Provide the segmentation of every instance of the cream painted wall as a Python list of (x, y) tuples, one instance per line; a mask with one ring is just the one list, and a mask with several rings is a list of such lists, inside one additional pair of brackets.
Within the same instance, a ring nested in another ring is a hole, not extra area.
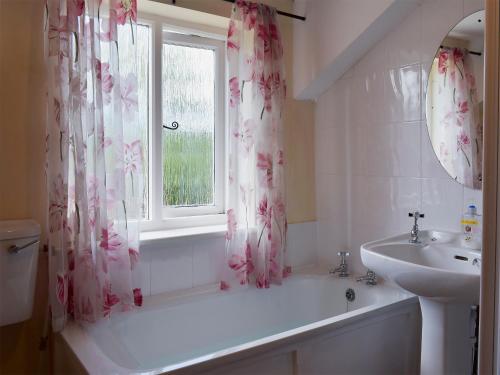
[(0, 186), (0, 219), (36, 218), (40, 223), (44, 215), (42, 201), (44, 181), (43, 167), (44, 163), (45, 112), (44, 101), (43, 28), (43, 2), (32, 0), (0, 0), (0, 75), (1, 79), (0, 90), (0, 174), (2, 182)]
[[(44, 11), (43, 0), (0, 0), (0, 198), (0, 219), (12, 219), (33, 218), (43, 225), (44, 219), (44, 163), (45, 125), (43, 45), (43, 17)], [(32, 319), (25, 322), (0, 328), (0, 373), (39, 373), (48, 372), (48, 351), (38, 352), (38, 346), (46, 313), (47, 257), (43, 251), (39, 259), (39, 268), (34, 310)]]

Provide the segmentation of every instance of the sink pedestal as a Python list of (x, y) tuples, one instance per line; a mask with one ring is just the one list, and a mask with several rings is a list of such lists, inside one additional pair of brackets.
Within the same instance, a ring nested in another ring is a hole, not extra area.
[(421, 375), (452, 374), (471, 374), (473, 349), (473, 344), (470, 338), (470, 304), (462, 303), (452, 303), (442, 302), (423, 297), (419, 297), (422, 314), (422, 342), (421, 365)]
[(420, 243), (412, 243), (408, 241), (408, 233), (368, 243), (361, 245), (361, 257), (364, 265), (381, 276), (419, 297), (422, 311), (422, 340), (421, 375), (471, 375), (473, 355), (473, 343), (470, 337), (470, 320), (471, 306), (479, 302), (481, 252), (468, 247), (462, 233), (427, 230), (419, 232)]

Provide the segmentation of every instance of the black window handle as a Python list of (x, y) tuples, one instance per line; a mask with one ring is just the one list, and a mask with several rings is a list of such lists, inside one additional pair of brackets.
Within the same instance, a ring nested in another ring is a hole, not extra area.
[(170, 125), (163, 125), (163, 128), (171, 130), (177, 130), (179, 126), (179, 123), (177, 121), (173, 121)]

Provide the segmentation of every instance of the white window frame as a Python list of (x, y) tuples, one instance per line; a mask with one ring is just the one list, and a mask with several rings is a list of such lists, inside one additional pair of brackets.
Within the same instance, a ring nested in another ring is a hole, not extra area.
[[(170, 24), (160, 17), (148, 16), (139, 20), (140, 24), (149, 25), (151, 34), (150, 105), (151, 118), (149, 133), (149, 219), (144, 219), (141, 223), (141, 231), (153, 231), (217, 225), (225, 223), (226, 187), (227, 168), (226, 157), (227, 117), (225, 81), (226, 75), (225, 35), (205, 32), (194, 25), (188, 24), (180, 26)], [(163, 187), (162, 142), (163, 129), (162, 118), (162, 89), (161, 84), (163, 44), (167, 42), (171, 44), (175, 44), (212, 49), (215, 54), (216, 64), (215, 80), (219, 83), (216, 87), (215, 97), (214, 162), (215, 167), (214, 190), (214, 205), (190, 207), (164, 207), (162, 195)]]

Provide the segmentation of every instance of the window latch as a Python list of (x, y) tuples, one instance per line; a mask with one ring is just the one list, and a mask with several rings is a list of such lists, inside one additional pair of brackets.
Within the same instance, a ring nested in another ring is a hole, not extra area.
[(177, 130), (179, 126), (179, 123), (177, 121), (173, 121), (170, 125), (167, 124), (166, 126), (164, 123), (163, 128), (171, 130)]

